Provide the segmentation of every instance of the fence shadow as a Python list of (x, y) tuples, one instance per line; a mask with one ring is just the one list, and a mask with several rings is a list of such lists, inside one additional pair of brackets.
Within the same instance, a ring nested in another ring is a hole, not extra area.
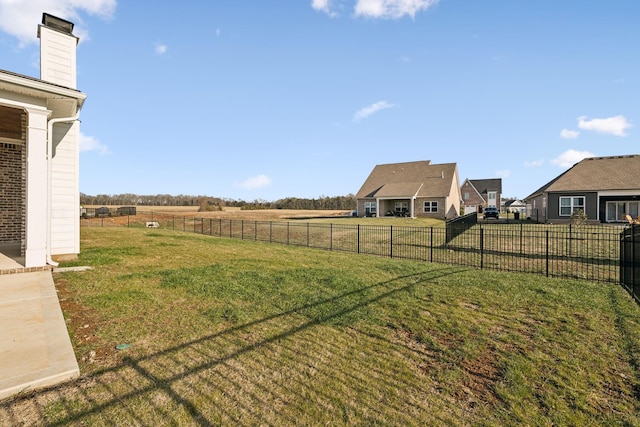
[[(187, 418), (193, 425), (206, 426), (225, 424), (243, 424), (252, 419), (261, 419), (262, 408), (255, 405), (255, 401), (268, 400), (272, 404), (289, 398), (290, 390), (276, 380), (247, 383), (239, 380), (250, 370), (274, 371), (280, 367), (283, 350), (292, 347), (302, 360), (301, 366), (317, 363), (318, 354), (327, 350), (328, 343), (320, 340), (310, 333), (314, 326), (325, 324), (362, 308), (442, 277), (456, 274), (463, 270), (449, 267), (405, 276), (373, 284), (310, 304), (304, 304), (279, 313), (214, 333), (141, 357), (124, 357), (118, 365), (85, 375), (74, 381), (60, 386), (24, 393), (0, 403), (0, 420), (3, 425), (81, 425), (101, 417), (108, 423), (146, 425), (150, 419), (166, 424), (179, 424)], [(347, 386), (360, 381), (372, 372), (343, 372), (338, 362), (322, 370)], [(313, 380), (297, 382), (309, 395), (335, 392), (314, 390)], [(326, 306), (329, 310), (318, 310), (325, 315), (304, 317), (305, 310)], [(296, 424), (298, 420), (276, 415), (280, 424)], [(229, 400), (233, 401), (236, 413), (223, 412)], [(291, 346), (291, 338), (304, 341), (305, 346)], [(385, 381), (398, 382), (397, 386), (402, 387), (401, 379), (385, 377)], [(201, 395), (208, 395), (207, 406), (202, 406)], [(356, 301), (344, 306), (344, 301), (351, 301), (355, 297)], [(324, 398), (339, 398), (338, 394)], [(255, 352), (255, 357), (245, 358)], [(375, 413), (377, 408), (369, 408)], [(395, 408), (399, 413), (403, 408)]]

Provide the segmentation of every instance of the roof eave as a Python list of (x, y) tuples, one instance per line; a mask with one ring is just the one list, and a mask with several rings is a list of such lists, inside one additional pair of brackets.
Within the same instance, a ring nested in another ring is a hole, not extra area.
[(75, 99), (78, 103), (78, 109), (82, 108), (82, 106), (87, 96), (86, 94), (76, 89), (69, 88), (26, 76), (10, 72), (4, 70), (0, 70), (0, 83), (4, 83), (18, 87), (20, 87), (31, 95), (37, 97), (50, 98), (47, 96), (41, 96), (44, 94), (49, 94), (55, 97), (61, 97)]

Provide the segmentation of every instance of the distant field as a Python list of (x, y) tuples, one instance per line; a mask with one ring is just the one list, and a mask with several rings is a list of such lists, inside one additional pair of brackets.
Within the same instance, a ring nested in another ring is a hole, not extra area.
[[(272, 220), (298, 218), (319, 217), (336, 217), (350, 215), (351, 210), (306, 210), (284, 209), (244, 210), (233, 207), (225, 208), (221, 211), (211, 211), (199, 212), (199, 206), (137, 206), (137, 213), (146, 213), (150, 212), (168, 214), (179, 216), (196, 216), (202, 218), (227, 218), (238, 219), (261, 220)], [(97, 205), (84, 205), (85, 208), (97, 208), (102, 207)], [(122, 206), (118, 205), (107, 206), (114, 210)]]

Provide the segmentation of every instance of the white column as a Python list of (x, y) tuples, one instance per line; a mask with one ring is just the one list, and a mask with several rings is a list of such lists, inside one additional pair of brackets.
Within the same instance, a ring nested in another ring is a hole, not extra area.
[(46, 265), (47, 241), (47, 149), (47, 119), (50, 111), (46, 110), (27, 109), (28, 114), (27, 141), (27, 183), (26, 206), (26, 234), (25, 257), (25, 267), (37, 267)]

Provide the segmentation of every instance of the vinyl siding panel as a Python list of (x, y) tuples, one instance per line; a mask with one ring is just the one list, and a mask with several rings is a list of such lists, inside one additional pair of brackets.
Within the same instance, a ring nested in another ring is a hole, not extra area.
[(52, 245), (51, 249), (52, 255), (79, 254), (79, 187), (78, 174), (79, 168), (78, 161), (79, 157), (78, 150), (79, 123), (71, 124), (57, 124), (54, 128), (54, 138), (55, 146), (52, 164), (51, 239)]
[(46, 27), (40, 27), (41, 39), (41, 79), (67, 87), (75, 88), (76, 84), (76, 51), (77, 39), (60, 33)]

